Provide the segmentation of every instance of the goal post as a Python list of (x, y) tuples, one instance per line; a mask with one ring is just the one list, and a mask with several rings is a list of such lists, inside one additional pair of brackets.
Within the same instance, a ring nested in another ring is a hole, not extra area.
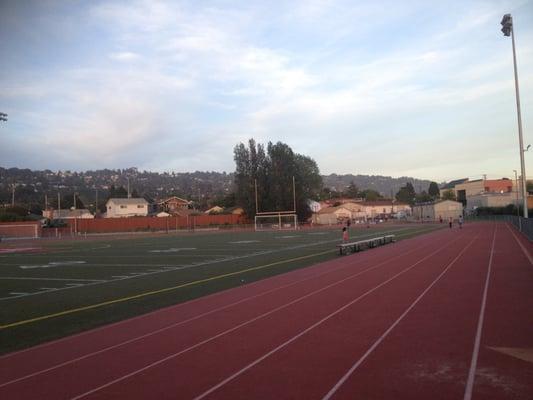
[(22, 223), (12, 222), (10, 223), (0, 223), (0, 238), (37, 238), (40, 236), (39, 223)]
[(255, 230), (258, 231), (285, 230), (298, 230), (297, 215), (291, 211), (289, 212), (280, 212), (262, 213), (258, 213), (255, 217)]

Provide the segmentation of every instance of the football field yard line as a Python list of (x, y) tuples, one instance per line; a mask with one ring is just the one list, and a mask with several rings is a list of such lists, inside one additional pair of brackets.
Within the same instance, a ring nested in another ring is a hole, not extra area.
[(70, 282), (74, 281), (87, 282), (103, 282), (106, 280), (98, 279), (91, 279), (69, 278), (58, 278), (38, 277), (0, 277), (0, 280), (32, 280), (53, 281), (65, 281)]
[[(336, 238), (323, 241), (310, 243), (306, 243), (293, 246), (266, 250), (237, 256), (230, 256), (223, 259), (219, 259), (209, 260), (192, 264), (176, 266), (161, 266), (164, 270), (157, 272), (148, 272), (143, 275), (124, 276), (120, 278), (111, 279), (88, 283), (84, 287), (110, 283), (121, 281), (163, 273), (185, 269), (198, 267), (254, 257), (268, 254), (272, 254), (281, 252), (301, 249), (330, 243), (339, 242), (340, 238)], [(411, 228), (402, 228), (400, 229), (388, 230), (353, 237), (362, 238), (374, 236), (377, 234), (384, 234), (402, 232), (409, 229), (409, 232), (396, 235), (399, 237), (408, 234), (412, 234), (427, 230), (427, 228), (411, 231)], [(43, 290), (23, 295), (3, 297), (0, 297), (0, 301), (10, 300), (44, 294), (45, 293), (50, 293)], [(122, 266), (129, 267), (129, 264), (87, 264), (83, 266), (93, 265), (98, 266), (107, 266), (111, 267), (118, 266)], [(146, 264), (134, 264), (130, 266), (146, 267), (147, 268), (157, 267), (160, 265)], [(81, 287), (63, 287), (55, 290), (56, 292), (66, 290), (78, 289)], [(434, 230), (428, 230), (429, 233)]]
[[(311, 280), (319, 278), (323, 276), (340, 270), (349, 268), (361, 263), (360, 259), (353, 262), (344, 264), (335, 268), (320, 272), (316, 275), (311, 276), (272, 288), (272, 289), (252, 295), (194, 316), (171, 324), (147, 333), (104, 348), (55, 365), (51, 367), (0, 384), (1, 387), (47, 372), (108, 351), (122, 346), (157, 334), (187, 323), (246, 302), (301, 283)], [(319, 289), (318, 292), (325, 290), (330, 287), (359, 276), (369, 271), (373, 270), (398, 258), (403, 257), (414, 252), (419, 249), (415, 248), (389, 258), (376, 264), (359, 271), (356, 273)], [(305, 299), (318, 291), (316, 291), (303, 296)], [(282, 308), (287, 306), (286, 303)]]
[[(236, 271), (212, 277), (194, 281), (174, 286), (157, 290), (145, 292), (134, 295), (85, 306), (45, 315), (25, 320), (15, 322), (4, 325), (0, 325), (0, 330), (1, 330), (27, 324), (52, 318), (71, 314), (101, 307), (113, 304), (120, 303), (149, 296), (163, 293), (212, 281), (253, 271), (255, 271), (274, 266), (284, 264), (290, 262), (297, 261), (331, 253), (336, 250), (331, 249), (326, 251), (280, 261)], [(58, 288), (53, 291), (59, 290)]]

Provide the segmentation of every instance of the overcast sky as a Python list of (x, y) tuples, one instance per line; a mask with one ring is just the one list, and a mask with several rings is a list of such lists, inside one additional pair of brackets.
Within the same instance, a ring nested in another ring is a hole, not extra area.
[[(472, 178), (513, 176), (513, 169), (520, 169), (511, 41), (499, 32), (502, 15), (510, 12), (514, 16), (525, 143), (533, 143), (533, 1), (360, 1), (310, 0), (298, 2), (254, 1), (5, 1), (0, 1), (0, 111), (9, 113), (9, 122), (0, 122), (0, 166), (60, 170), (139, 167), (147, 170), (184, 172), (197, 170), (234, 171), (233, 146), (252, 137), (259, 142), (284, 141), (295, 151), (315, 158), (323, 174), (340, 173), (410, 176), (441, 181), (468, 176)], [(533, 175), (533, 150), (526, 154), (527, 175)]]

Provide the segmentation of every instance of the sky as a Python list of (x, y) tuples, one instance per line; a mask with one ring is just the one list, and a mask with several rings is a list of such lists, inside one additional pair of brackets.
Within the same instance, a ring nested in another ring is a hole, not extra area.
[[(252, 138), (261, 143), (281, 141), (316, 161), (322, 173), (405, 176), (442, 181), (466, 177), (477, 179), (486, 174), (488, 178), (514, 177), (514, 170), (520, 170), (518, 134), (511, 39), (500, 32), (502, 14), (513, 14), (525, 145), (533, 142), (533, 0), (477, 1), (359, 1), (351, 0), (263, 1), (15, 1), (0, 1), (0, 111), (9, 114), (8, 122), (0, 122), (0, 167), (82, 171), (90, 169), (135, 167), (153, 171), (234, 171), (233, 146)], [(527, 176), (533, 176), (533, 150), (525, 153)]]

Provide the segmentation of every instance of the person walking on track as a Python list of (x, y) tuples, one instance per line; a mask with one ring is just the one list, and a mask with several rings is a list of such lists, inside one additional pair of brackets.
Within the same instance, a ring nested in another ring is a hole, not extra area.
[(449, 217), (449, 228), (451, 229), (453, 224), (453, 220), (452, 217)]

